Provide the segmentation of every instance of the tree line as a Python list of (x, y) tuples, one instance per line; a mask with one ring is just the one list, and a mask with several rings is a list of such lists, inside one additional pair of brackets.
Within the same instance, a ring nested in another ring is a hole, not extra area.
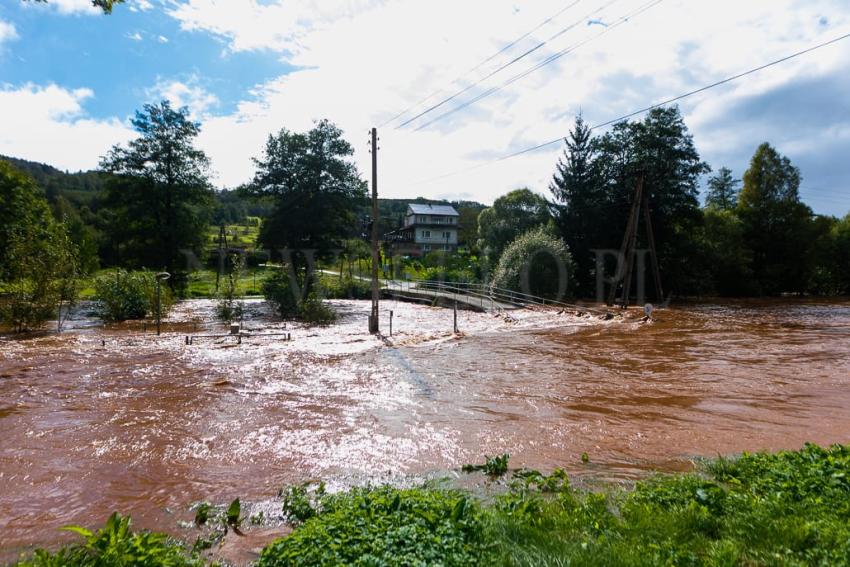
[[(811, 208), (801, 201), (799, 192), (802, 176), (799, 169), (767, 142), (758, 146), (741, 180), (723, 166), (708, 178), (705, 205), (699, 203), (699, 181), (712, 170), (700, 157), (677, 106), (651, 110), (642, 120), (620, 122), (607, 132), (595, 137), (580, 115), (576, 119), (549, 185), (550, 200), (527, 189), (518, 189), (496, 200), (479, 218), (479, 246), (485, 266), (495, 270), (501, 254), (511, 241), (530, 229), (547, 225), (553, 238), (562, 240), (570, 251), (572, 293), (589, 298), (596, 296), (599, 275), (613, 276), (615, 255), (605, 256), (606, 262), (599, 265), (600, 251), (620, 249), (637, 182), (641, 179), (649, 196), (651, 219), (665, 288), (680, 296), (714, 295), (725, 296), (750, 296), (792, 294), (843, 295), (850, 293), (850, 214), (842, 218), (814, 214)], [(647, 233), (641, 229), (637, 246), (647, 248)]]

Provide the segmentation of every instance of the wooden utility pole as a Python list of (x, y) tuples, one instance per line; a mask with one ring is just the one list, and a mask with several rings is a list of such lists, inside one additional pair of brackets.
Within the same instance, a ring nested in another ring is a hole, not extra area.
[(624, 308), (628, 306), (635, 258), (637, 251), (637, 239), (641, 213), (643, 213), (652, 265), (656, 295), (659, 300), (663, 299), (663, 294), (649, 206), (649, 192), (644, 188), (645, 173), (640, 173), (636, 186), (619, 255), (623, 263), (621, 267), (622, 279), (614, 282), (609, 292), (608, 305), (613, 305), (616, 299), (616, 294), (621, 280), (623, 292), (619, 306)]
[(219, 290), (221, 272), (223, 271), (225, 264), (224, 259), (227, 248), (227, 242), (226, 229), (224, 224), (221, 224), (219, 232), (218, 245), (219, 265), (216, 274), (216, 281), (215, 288), (217, 293)]
[(371, 132), (372, 176), (372, 204), (371, 237), (372, 277), (372, 298), (371, 313), (369, 319), (369, 332), (373, 334), (379, 333), (379, 294), (378, 265), (380, 260), (378, 246), (378, 209), (377, 176), (377, 154), (378, 150), (377, 141), (377, 129), (372, 127)]

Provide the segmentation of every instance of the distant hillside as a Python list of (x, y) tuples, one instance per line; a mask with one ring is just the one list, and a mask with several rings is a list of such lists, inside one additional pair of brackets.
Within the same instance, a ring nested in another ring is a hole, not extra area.
[(104, 174), (94, 171), (84, 171), (73, 173), (65, 172), (46, 164), (0, 155), (0, 159), (8, 161), (16, 168), (29, 174), (44, 191), (49, 201), (54, 204), (58, 197), (62, 196), (76, 206), (85, 205), (89, 206), (103, 188), (104, 180)]
[[(0, 159), (9, 161), (15, 167), (31, 175), (45, 192), (48, 199), (56, 209), (60, 196), (69, 202), (74, 209), (86, 208), (97, 211), (97, 199), (104, 187), (106, 174), (95, 171), (66, 172), (47, 164), (0, 155)], [(460, 215), (460, 230), (459, 239), (461, 243), (473, 243), (476, 237), (478, 214), (487, 206), (473, 201), (457, 201), (437, 200), (420, 197), (413, 199), (379, 198), (379, 229), (382, 234), (401, 226), (408, 205), (412, 203), (448, 204), (454, 206)], [(211, 219), (214, 224), (240, 224), (249, 216), (267, 216), (270, 206), (263, 202), (255, 202), (244, 198), (235, 190), (216, 191), (216, 205)], [(357, 216), (362, 219), (371, 214), (370, 205), (366, 201)], [(98, 224), (84, 213), (87, 223)]]

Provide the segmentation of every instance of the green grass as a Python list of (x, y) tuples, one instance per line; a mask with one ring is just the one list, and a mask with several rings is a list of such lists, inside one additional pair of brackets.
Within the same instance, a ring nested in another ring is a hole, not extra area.
[[(706, 565), (710, 566), (757, 565), (850, 565), (850, 447), (837, 445), (827, 448), (807, 445), (798, 451), (750, 454), (705, 463), (697, 474), (656, 475), (628, 489), (613, 485), (598, 491), (575, 490), (563, 470), (547, 475), (528, 470), (515, 471), (504, 484), (488, 484), (483, 496), (432, 484), (412, 489), (385, 487), (357, 488), (335, 496), (303, 486), (281, 491), (283, 513), (298, 525), (293, 533), (266, 546), (257, 566), (276, 567), (295, 565), (476, 565), (487, 566)], [(69, 559), (65, 563), (49, 562), (54, 555), (39, 551), (41, 560), (21, 565), (137, 565), (133, 563), (81, 562), (74, 553), (62, 551)], [(163, 538), (150, 540), (164, 558), (177, 547), (162, 548), (167, 542)], [(151, 561), (148, 565), (181, 565), (189, 563)], [(179, 551), (187, 562), (196, 560), (187, 552)]]
[[(258, 220), (254, 224), (240, 225), (225, 225), (227, 244), (229, 248), (256, 248), (260, 227), (258, 217), (249, 217), (249, 221), (253, 218)], [(217, 248), (219, 244), (220, 227), (211, 225), (207, 231), (207, 245), (211, 248)]]

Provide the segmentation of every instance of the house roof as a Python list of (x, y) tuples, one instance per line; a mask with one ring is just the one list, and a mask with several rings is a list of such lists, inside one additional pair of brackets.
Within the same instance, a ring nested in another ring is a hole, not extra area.
[(409, 204), (408, 209), (408, 214), (438, 215), (451, 216), (459, 216), (459, 213), (452, 206), (448, 205), (415, 204)]

